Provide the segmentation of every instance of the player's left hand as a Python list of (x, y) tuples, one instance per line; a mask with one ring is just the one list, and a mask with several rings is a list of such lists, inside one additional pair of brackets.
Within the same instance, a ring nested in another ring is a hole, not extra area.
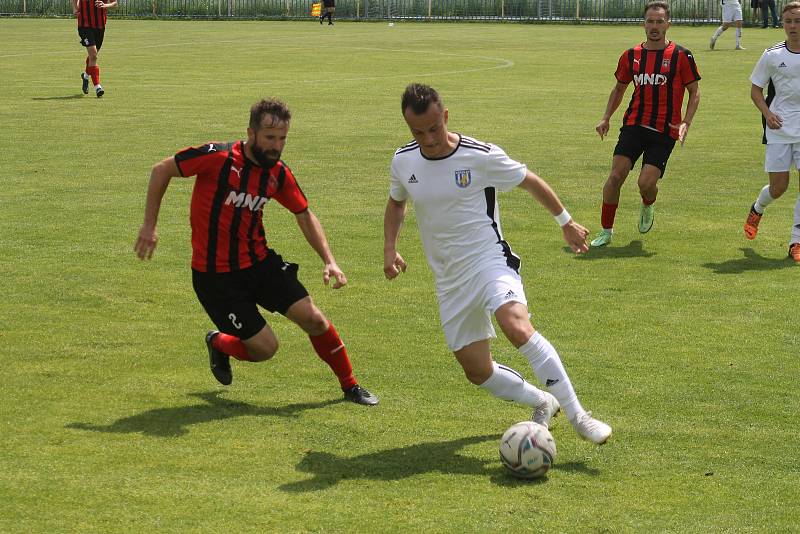
[(588, 252), (589, 249), (587, 239), (589, 232), (586, 228), (571, 219), (567, 224), (562, 227), (563, 235), (564, 239), (570, 247), (576, 254), (580, 254)]
[(685, 122), (682, 122), (676, 125), (669, 122), (669, 127), (678, 131), (678, 139), (682, 146), (688, 133), (689, 124)]
[(347, 284), (347, 278), (343, 272), (336, 263), (330, 263), (325, 265), (323, 272), (323, 281), (325, 285), (328, 285), (332, 276), (335, 280), (333, 285), (333, 289), (337, 289), (342, 287)]

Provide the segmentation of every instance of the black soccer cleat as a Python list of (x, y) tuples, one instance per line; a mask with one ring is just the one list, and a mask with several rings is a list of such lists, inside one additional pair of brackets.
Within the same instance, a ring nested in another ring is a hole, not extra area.
[(210, 369), (217, 381), (224, 385), (230, 385), (232, 382), (232, 373), (229, 356), (216, 349), (212, 345), (212, 340), (220, 331), (213, 330), (208, 332), (205, 339), (208, 348)]
[(88, 75), (85, 74), (87, 73), (81, 73), (82, 85), (82, 90), (83, 94), (88, 94), (89, 84), (89, 79)]
[(104, 90), (103, 89), (99, 84), (96, 88), (96, 94), (97, 98), (101, 98), (104, 94)]
[(377, 405), (379, 401), (378, 397), (374, 395), (364, 388), (357, 384), (348, 389), (344, 390), (344, 399), (358, 404), (370, 406)]

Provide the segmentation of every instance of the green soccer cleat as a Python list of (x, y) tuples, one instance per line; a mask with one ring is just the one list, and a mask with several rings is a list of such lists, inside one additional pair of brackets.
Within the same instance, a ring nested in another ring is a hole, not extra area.
[(611, 242), (613, 234), (612, 231), (603, 229), (597, 235), (590, 243), (591, 247), (600, 247), (608, 245)]
[(647, 205), (641, 204), (640, 215), (638, 227), (639, 232), (643, 234), (649, 232), (653, 225), (654, 221), (654, 205)]

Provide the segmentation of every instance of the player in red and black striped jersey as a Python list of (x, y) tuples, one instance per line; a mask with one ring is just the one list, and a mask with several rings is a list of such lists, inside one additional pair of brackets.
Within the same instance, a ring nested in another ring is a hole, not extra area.
[(309, 208), (308, 202), (292, 172), (280, 158), (285, 145), (291, 117), (288, 107), (276, 99), (258, 101), (251, 109), (247, 140), (228, 143), (211, 143), (183, 150), (153, 166), (147, 193), (144, 221), (134, 249), (141, 259), (151, 259), (157, 243), (156, 225), (161, 202), (172, 177), (196, 175), (190, 208), (193, 284), (197, 297), (217, 328), (206, 335), (211, 371), (219, 382), (227, 386), (233, 380), (229, 357), (243, 361), (256, 362), (271, 359), (279, 347), (276, 336), (257, 308), (284, 315), (307, 333), (317, 354), (336, 374), (346, 399), (365, 405), (376, 405), (379, 399), (356, 382), (346, 349), (333, 325), (315, 305), (297, 276), (298, 265), (287, 262), (268, 246), (262, 219), (265, 206), (273, 199), (292, 212), (306, 240), (323, 260), (323, 280), (326, 286), (333, 277), (333, 288), (338, 289), (347, 283), (346, 277), (335, 261), (320, 222)]
[(81, 45), (85, 47), (87, 52), (85, 71), (81, 73), (83, 94), (88, 94), (89, 81), (91, 80), (94, 86), (96, 95), (99, 99), (105, 94), (100, 82), (99, 66), (97, 64), (97, 56), (103, 42), (108, 10), (117, 6), (117, 0), (106, 2), (102, 0), (72, 0), (74, 14), (77, 18), (78, 24), (78, 31)]
[[(642, 200), (638, 227), (640, 233), (646, 233), (652, 228), (654, 220), (654, 206), (658, 190), (658, 180), (663, 176), (667, 162), (676, 141), (683, 143), (700, 101), (699, 84), (700, 76), (692, 53), (674, 42), (666, 40), (666, 32), (670, 25), (668, 3), (659, 1), (647, 3), (644, 13), (645, 42), (624, 52), (620, 58), (615, 74), (616, 84), (610, 95), (605, 112), (596, 129), (602, 140), (608, 132), (610, 118), (619, 106), (629, 83), (634, 82), (633, 96), (623, 118), (623, 124), (615, 150), (610, 174), (604, 186), (601, 219), (602, 230), (590, 244), (595, 247), (607, 245), (611, 241), (615, 216), (622, 186), (639, 157), (643, 157), (638, 183)], [(685, 91), (689, 95), (685, 114), (681, 117)]]

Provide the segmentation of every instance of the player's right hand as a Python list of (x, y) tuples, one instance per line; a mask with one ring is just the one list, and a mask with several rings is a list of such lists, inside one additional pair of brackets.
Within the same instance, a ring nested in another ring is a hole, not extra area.
[(600, 136), (602, 141), (607, 134), (609, 130), (609, 121), (603, 118), (597, 125), (595, 129)]
[(567, 224), (562, 227), (564, 239), (575, 254), (582, 254), (588, 252), (589, 249), (587, 239), (589, 233), (588, 229), (571, 219)]
[(139, 258), (143, 260), (148, 260), (152, 258), (155, 249), (158, 241), (158, 236), (155, 228), (150, 228), (143, 225), (140, 229), (137, 239), (134, 246), (134, 250)]
[(407, 268), (407, 264), (400, 254), (395, 251), (384, 251), (384, 273), (387, 279), (393, 279), (398, 276), (401, 272), (405, 272)]

